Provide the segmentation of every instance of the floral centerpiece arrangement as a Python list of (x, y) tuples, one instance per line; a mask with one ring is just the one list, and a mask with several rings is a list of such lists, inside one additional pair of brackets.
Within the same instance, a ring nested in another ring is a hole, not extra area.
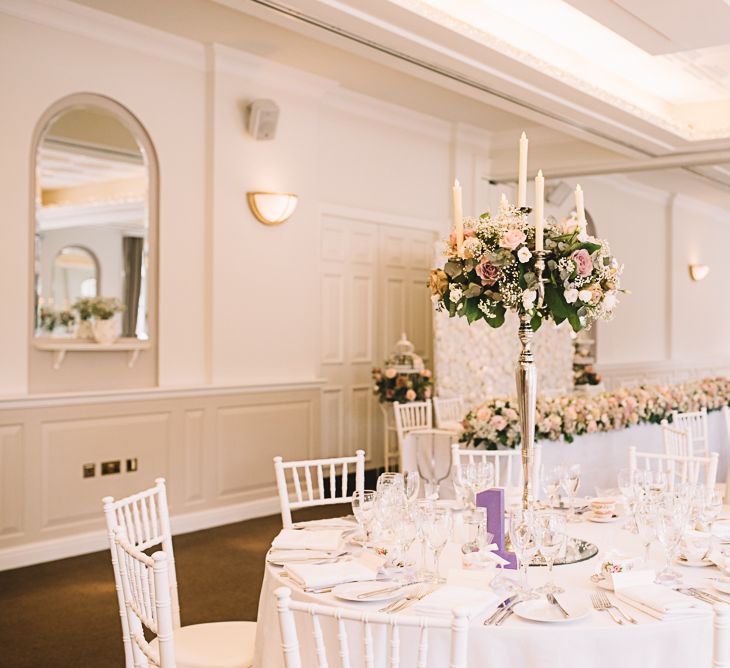
[(399, 372), (393, 367), (386, 367), (385, 369), (377, 368), (372, 369), (372, 377), (374, 382), (373, 391), (378, 398), (380, 402), (401, 402), (423, 401), (432, 397), (433, 380), (431, 370), (423, 369), (419, 371)]
[(415, 354), (413, 344), (409, 341), (404, 333), (396, 344), (393, 353), (385, 362), (385, 369), (373, 368), (372, 373), (373, 383), (373, 391), (381, 403), (388, 402), (397, 402), (401, 403), (426, 400), (432, 396), (433, 380), (431, 371), (425, 368), (421, 357)]
[[(539, 398), (537, 402), (535, 435), (538, 440), (563, 440), (570, 442), (580, 435), (624, 429), (638, 424), (655, 423), (672, 419), (672, 411), (686, 412), (704, 409), (712, 412), (730, 404), (730, 379), (719, 377), (672, 385), (644, 385), (591, 396), (575, 394)], [(520, 444), (521, 436), (518, 409), (514, 399), (496, 398), (482, 404), (468, 413), (463, 422), (464, 430), (461, 439), (472, 446), (494, 450), (500, 447), (515, 447)]]
[(79, 315), (79, 326), (76, 333), (77, 338), (93, 338), (99, 343), (112, 343), (117, 337), (116, 324), (113, 319), (116, 314), (123, 311), (125, 307), (118, 298), (94, 297), (92, 298), (81, 298), (74, 303), (73, 307)]
[(504, 198), (498, 215), (492, 217), (488, 211), (476, 219), (467, 217), (463, 222), (463, 241), (459, 245), (456, 233), (452, 233), (445, 246), (446, 262), (443, 268), (434, 268), (431, 273), (430, 288), (438, 309), (447, 311), (450, 316), (466, 317), (469, 323), (482, 319), (493, 328), (503, 325), (507, 309), (529, 314), (533, 330), (537, 330), (544, 320), (552, 320), (557, 325), (567, 320), (575, 332), (588, 327), (596, 319), (611, 319), (620, 291), (620, 277), (622, 269), (611, 253), (607, 242), (588, 235), (583, 225), (573, 217), (559, 224), (553, 219), (547, 219), (544, 229), (544, 246), (547, 256), (544, 274), (544, 302), (538, 302), (538, 276), (535, 265), (535, 226), (528, 221), (529, 207), (511, 207)]

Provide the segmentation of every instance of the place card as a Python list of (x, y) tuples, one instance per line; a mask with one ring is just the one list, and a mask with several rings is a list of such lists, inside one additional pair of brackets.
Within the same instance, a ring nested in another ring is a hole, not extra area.
[(487, 589), (495, 576), (494, 570), (475, 570), (455, 569), (449, 569), (446, 581), (446, 585), (466, 587), (472, 589)]
[(643, 569), (641, 570), (632, 570), (620, 573), (614, 573), (612, 576), (614, 591), (627, 587), (654, 583), (656, 576), (655, 571), (651, 569)]
[(503, 550), (505, 541), (504, 512), (504, 489), (500, 488), (493, 488), (478, 493), (476, 496), (476, 506), (486, 508), (487, 512), (487, 532), (492, 534), (499, 550)]
[(386, 563), (386, 558), (373, 552), (363, 551), (355, 560), (364, 566), (373, 570), (373, 571), (377, 571)]

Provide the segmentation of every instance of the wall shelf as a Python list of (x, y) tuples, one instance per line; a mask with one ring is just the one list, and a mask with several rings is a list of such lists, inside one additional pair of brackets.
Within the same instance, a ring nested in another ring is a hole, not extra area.
[(110, 344), (102, 344), (87, 340), (54, 338), (53, 337), (34, 339), (33, 344), (36, 349), (53, 353), (53, 370), (59, 370), (68, 352), (127, 352), (127, 366), (132, 369), (139, 356), (140, 352), (150, 349), (151, 345), (150, 341), (145, 341), (132, 338), (121, 338)]

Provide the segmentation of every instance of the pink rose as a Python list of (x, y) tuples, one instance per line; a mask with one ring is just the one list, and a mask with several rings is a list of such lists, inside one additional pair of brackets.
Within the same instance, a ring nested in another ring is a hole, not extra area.
[(525, 242), (526, 236), (523, 232), (515, 228), (513, 228), (503, 235), (499, 242), (500, 247), (510, 250), (514, 250), (521, 244)]
[[(452, 249), (456, 249), (457, 244), (456, 241), (456, 232), (452, 230), (449, 237), (449, 244)], [(464, 239), (471, 237), (476, 237), (476, 231), (472, 229), (464, 229)]]
[(508, 420), (513, 421), (517, 420), (518, 416), (517, 412), (514, 409), (508, 408), (503, 412), (505, 416)]
[(570, 257), (574, 261), (576, 265), (578, 275), (582, 277), (587, 277), (592, 273), (593, 265), (591, 258), (587, 250), (583, 249), (580, 249), (573, 252)]
[(507, 421), (502, 415), (496, 415), (491, 418), (490, 423), (492, 427), (499, 431), (503, 430), (507, 425)]
[(385, 377), (389, 379), (391, 379), (395, 378), (396, 374), (396, 373), (395, 369), (391, 368), (387, 368), (385, 372)]
[(499, 268), (493, 265), (486, 259), (484, 259), (476, 266), (475, 270), (477, 274), (482, 280), (483, 285), (494, 285), (500, 276), (500, 272)]
[(476, 417), (481, 422), (486, 422), (492, 416), (492, 412), (488, 408), (482, 407), (477, 410)]
[(406, 393), (406, 397), (407, 401), (414, 401), (417, 397), (416, 393), (413, 389), (409, 389)]

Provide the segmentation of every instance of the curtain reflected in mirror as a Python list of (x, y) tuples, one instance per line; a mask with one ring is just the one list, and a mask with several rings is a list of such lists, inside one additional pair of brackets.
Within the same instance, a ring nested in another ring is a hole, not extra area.
[(149, 238), (148, 201), (149, 175), (146, 157), (134, 135), (123, 121), (107, 109), (90, 105), (75, 105), (63, 110), (51, 120), (43, 133), (36, 156), (36, 255), (35, 336), (40, 337), (59, 337), (92, 338), (94, 321), (109, 320), (115, 337), (148, 339), (148, 270)]

